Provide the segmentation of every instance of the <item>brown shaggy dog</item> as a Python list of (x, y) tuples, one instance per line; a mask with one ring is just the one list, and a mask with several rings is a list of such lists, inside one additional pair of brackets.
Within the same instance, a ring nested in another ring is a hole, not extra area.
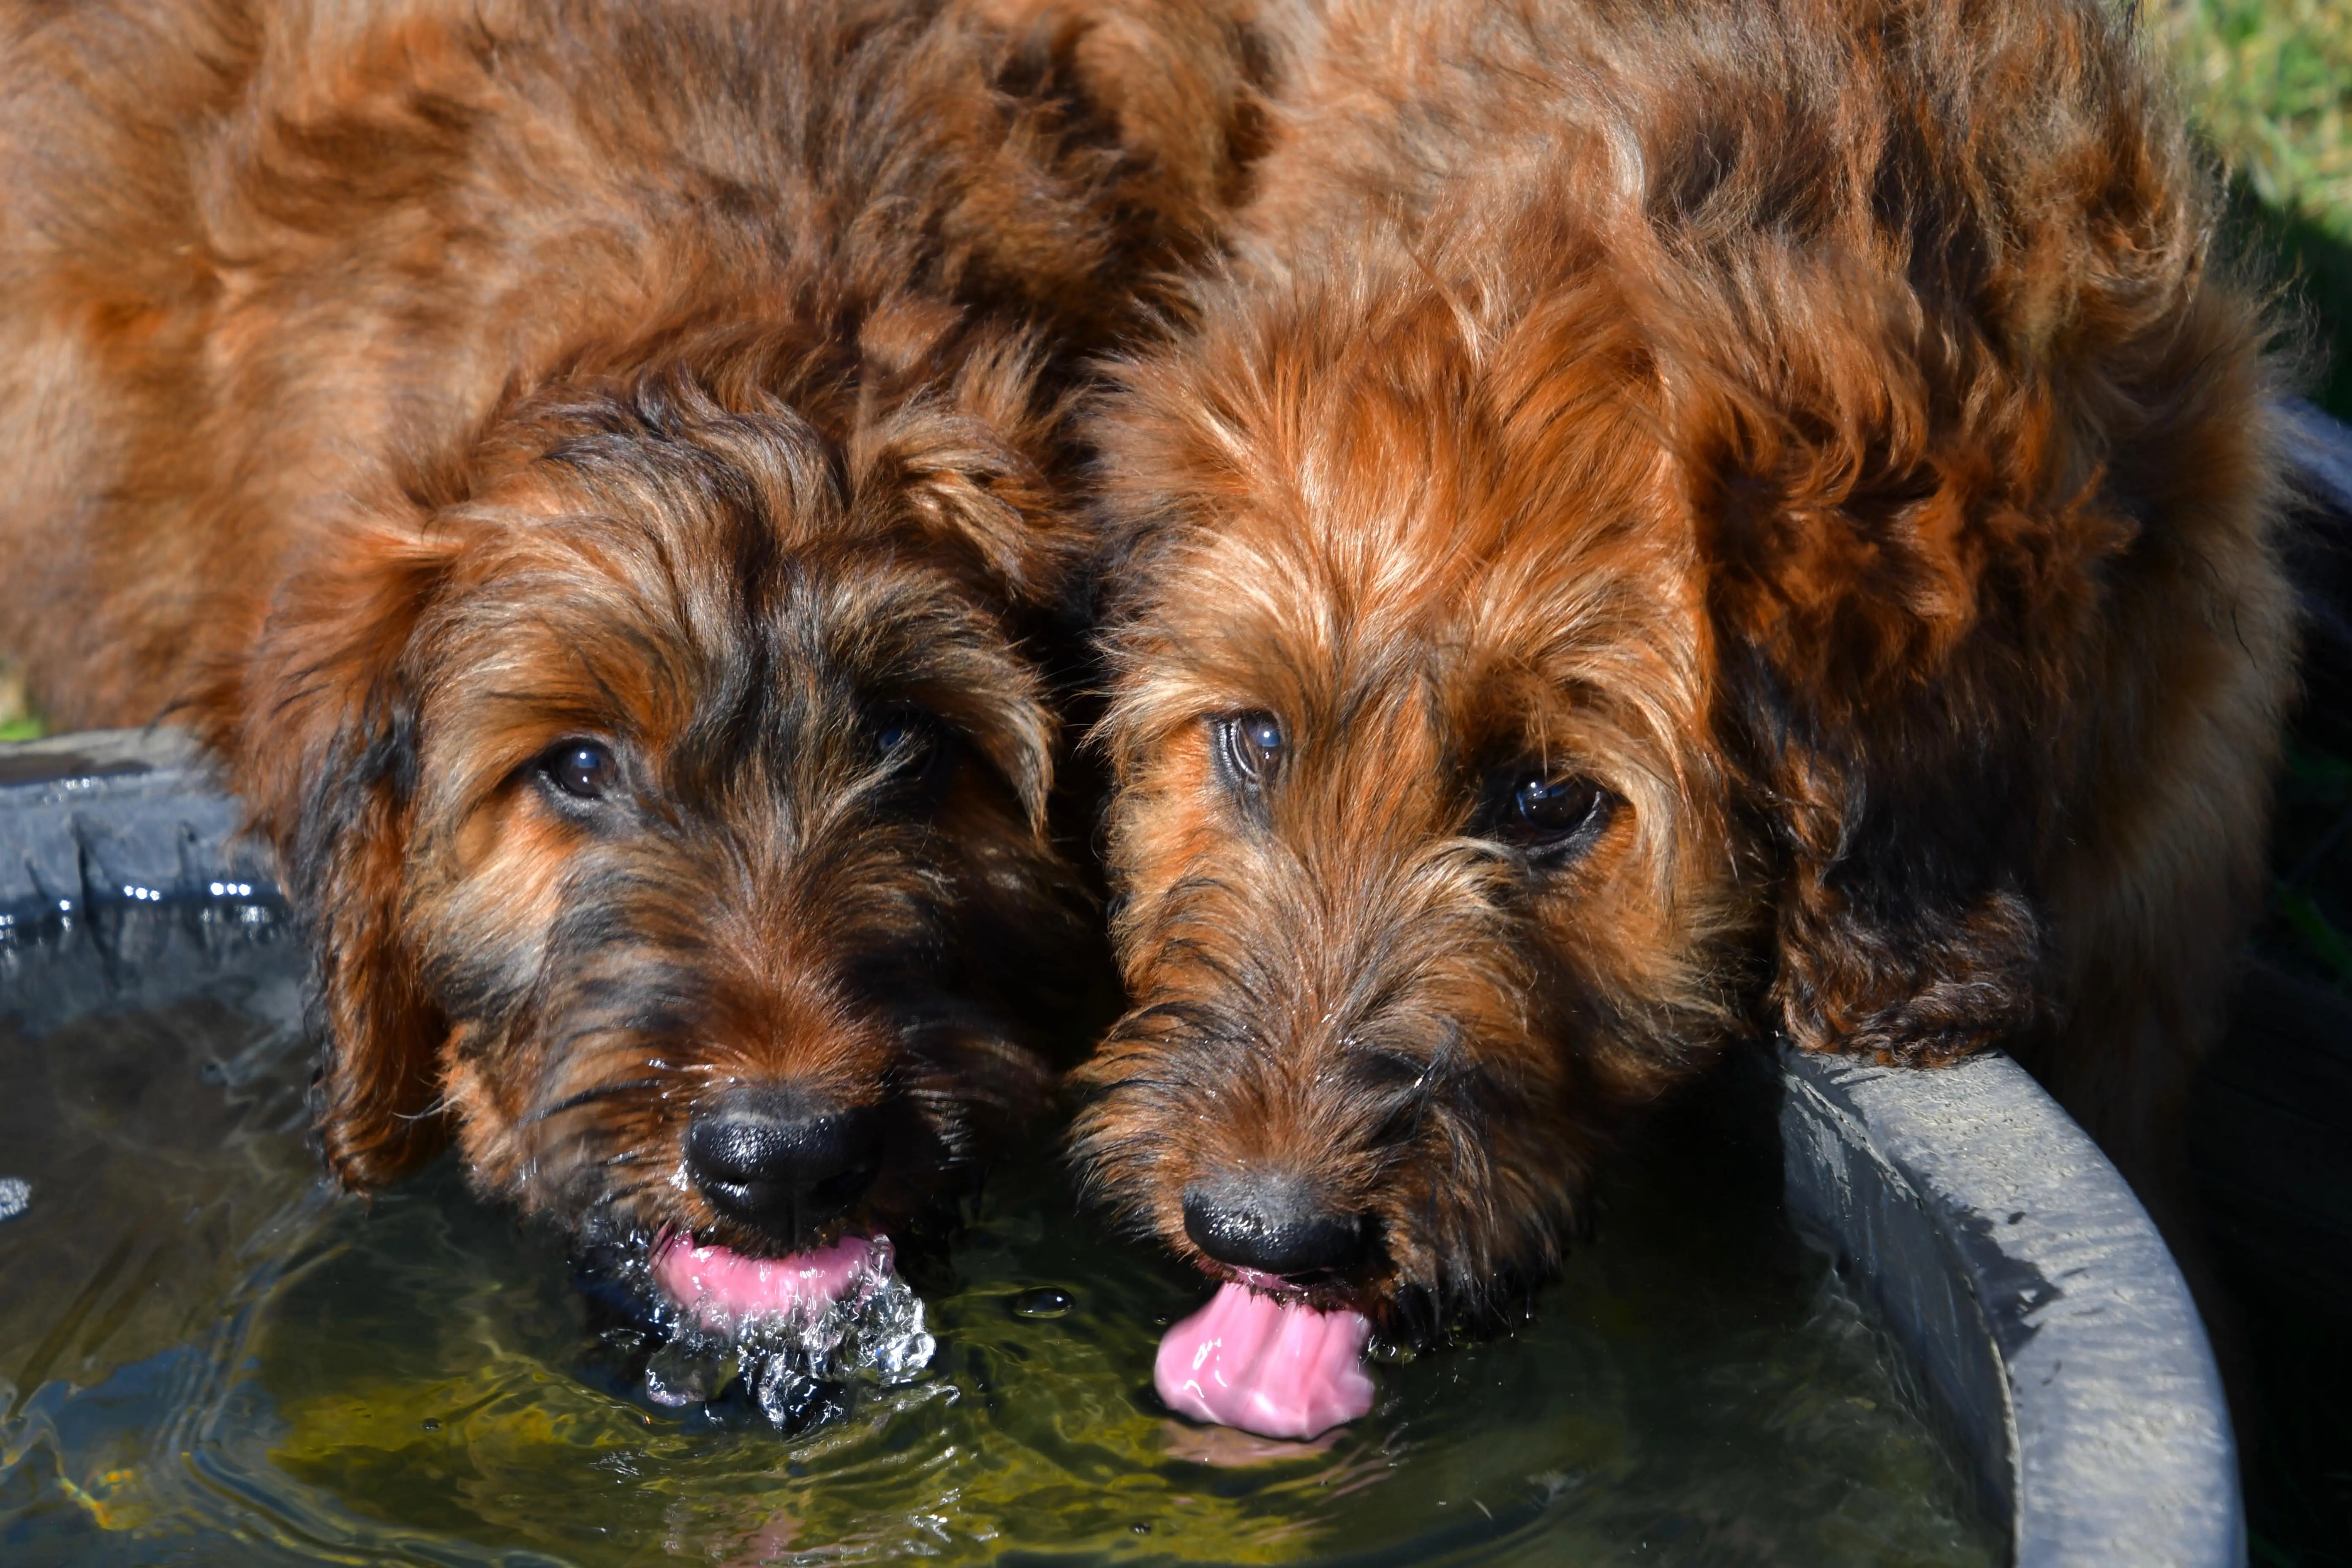
[[(454, 1133), (480, 1186), (577, 1226), (691, 1236), (762, 1257), (913, 1213), (968, 1159), (1043, 1104), (1042, 1028), (1088, 980), (1087, 901), (1045, 831), (1056, 726), (1042, 658), (1081, 537), (1064, 494), (1072, 366), (1130, 329), (1151, 277), (1192, 255), (1226, 176), (1218, 97), (1240, 91), (1224, 35), (1196, 26), (1189, 78), (1134, 53), (1182, 29), (1121, 41), (1051, 5), (909, 0), (100, 0), (10, 6), (0, 24), (0, 638), (59, 723), (144, 724), (171, 709), (198, 727), (271, 845), (315, 942), (327, 1047), (319, 1107), (327, 1159), (356, 1187), (394, 1179)], [(1099, 100), (1125, 71), (1184, 88), (1183, 114), (1138, 91)]]
[(1553, 1267), (1611, 1130), (1737, 1037), (1776, 1030), (1804, 1048), (1924, 1066), (2000, 1044), (2032, 1065), (2159, 1205), (2170, 1198), (2180, 1100), (2213, 1029), (2256, 880), (2294, 630), (2272, 539), (2280, 503), (2259, 312), (2208, 258), (2209, 205), (2178, 121), (2123, 22), (2095, 0), (1655, 0), (1632, 5), (1333, 0), (1299, 9), (1236, 265), (1199, 289), (1194, 330), (1131, 365), (1098, 430), (1118, 544), (1110, 572), (1115, 934), (1135, 1006), (1089, 1066), (1076, 1150), (1100, 1192), (1212, 1274), (1289, 1283), (1403, 1330), (1479, 1309)]

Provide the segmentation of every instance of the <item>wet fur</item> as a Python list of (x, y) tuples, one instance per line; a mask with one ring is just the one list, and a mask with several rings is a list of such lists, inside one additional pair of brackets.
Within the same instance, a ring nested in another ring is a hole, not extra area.
[[(1616, 5), (1332, 2), (1267, 9), (1283, 77), (1232, 266), (1200, 282), (1181, 340), (1130, 362), (1097, 426), (1114, 540), (1106, 572), (1116, 942), (1135, 1005), (1087, 1068), (1076, 1151), (1097, 1191), (1183, 1256), (1185, 1184), (1234, 1165), (1275, 1166), (1376, 1222), (1377, 1259), (1320, 1290), (1407, 1328), (1490, 1308), (1555, 1265), (1596, 1159), (1641, 1109), (1751, 1032), (1885, 1064), (1937, 1065), (1998, 1044), (2020, 1055), (2086, 1123), (2170, 1224), (2185, 1220), (2179, 1120), (2255, 896), (2294, 629), (2273, 540), (2282, 501), (2260, 310), (2211, 260), (2209, 184), (2128, 26), (2089, 0), (1780, 0)], [(1475, 826), (1496, 781), (1526, 769), (1595, 780), (1616, 804), (1582, 853), (1548, 868)], [(1269, 788), (1242, 789), (1214, 754), (1219, 717), (1264, 709), (1284, 721), (1293, 752)]]
[[(791, 1082), (838, 1105), (887, 1104), (889, 1133), (864, 1224), (903, 1218), (1046, 1101), (1049, 1042), (1095, 986), (1089, 900), (1047, 830), (1058, 727), (1048, 675), (1085, 536), (1072, 506), (1068, 401), (1083, 356), (1130, 340), (1171, 269), (1199, 255), (1227, 157), (1215, 97), (1241, 90), (1225, 34), (1205, 29), (1181, 124), (1111, 89), (1143, 63), (1071, 6), (845, 0), (321, 4), (113, 0), (0, 12), (0, 638), (58, 725), (193, 723), (273, 847), (319, 957), (321, 1140), (336, 1174), (362, 1188), (401, 1176), (454, 1134), (481, 1187), (575, 1226), (683, 1228), (759, 1253), (803, 1241), (730, 1229), (683, 1176), (678, 1142), (693, 1109), (734, 1082)], [(621, 760), (620, 792), (585, 810), (547, 784), (538, 760), (571, 736), (606, 740)], [(940, 741), (932, 757), (883, 752), (879, 735), (910, 710)]]

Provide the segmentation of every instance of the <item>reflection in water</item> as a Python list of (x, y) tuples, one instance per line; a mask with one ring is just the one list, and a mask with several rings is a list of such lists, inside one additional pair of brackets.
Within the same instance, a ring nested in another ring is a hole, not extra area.
[(1958, 1510), (1956, 1475), (1893, 1387), (1858, 1312), (1779, 1217), (1776, 1163), (1728, 1103), (1694, 1108), (1627, 1163), (1587, 1246), (1515, 1337), (1383, 1364), (1375, 1414), (1309, 1445), (1276, 1443), (1170, 1418), (1148, 1391), (1156, 1337), (1207, 1292), (1160, 1257), (1100, 1235), (1045, 1166), (1000, 1173), (953, 1243), (901, 1256), (938, 1351), (905, 1381), (847, 1378), (823, 1418), (780, 1437), (726, 1366), (704, 1368), (709, 1398), (670, 1409), (644, 1397), (647, 1345), (602, 1320), (571, 1282), (562, 1242), (472, 1202), (448, 1163), (372, 1204), (323, 1193), (302, 1133), (308, 1078), (295, 957), (266, 904), (141, 909), (0, 951), (0, 1173), (30, 1181), (36, 1201), (0, 1230), (0, 1560), (13, 1564), (405, 1561), (444, 1563), (847, 1563), (889, 1559), (1285, 1563), (1336, 1557), (1363, 1563), (1990, 1563), (1998, 1551)]

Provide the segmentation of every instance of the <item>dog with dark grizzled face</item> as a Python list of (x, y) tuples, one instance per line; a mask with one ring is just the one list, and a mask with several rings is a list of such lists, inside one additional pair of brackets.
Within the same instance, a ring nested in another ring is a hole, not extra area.
[(902, 1221), (1044, 1102), (1046, 1029), (1088, 987), (1087, 902), (1045, 827), (1056, 731), (1045, 668), (1078, 534), (1064, 496), (1073, 367), (1137, 322), (1151, 276), (1189, 255), (1224, 174), (1215, 92), (1239, 93), (1221, 35), (1198, 27), (1183, 122), (1157, 148), (1149, 90), (1104, 107), (1087, 84), (1156, 65), (1056, 6), (895, 0), (694, 0), (691, 4), (117, 0), (9, 10), (0, 77), (1, 637), (62, 724), (143, 724), (169, 710), (194, 723), (273, 846), (316, 945), (326, 1047), (318, 1112), (328, 1161), (351, 1186), (391, 1182), (454, 1134), (479, 1186), (577, 1227), (697, 1244), (740, 1262), (794, 1254)]
[[(2294, 637), (2273, 538), (2280, 501), (2258, 310), (2208, 262), (2209, 210), (2179, 122), (2119, 20), (2094, 2), (1802, 0), (1601, 6), (1337, 0), (1297, 16), (1235, 267), (1199, 289), (1189, 331), (1132, 363), (1097, 429), (1117, 542), (1109, 570), (1116, 941), (1136, 1005), (1089, 1064), (1076, 1148), (1089, 1181), (1127, 1215), (1229, 1286), (1212, 1315), (1162, 1348), (1161, 1391), (1192, 1413), (1303, 1434), (1370, 1400), (1340, 1364), (1375, 1321), (1406, 1337), (1486, 1310), (1555, 1267), (1594, 1162), (1629, 1118), (1748, 1030), (1882, 1062), (1932, 1065), (1999, 1043), (2043, 1077), (2168, 1220), (2183, 1218), (2179, 1119), (2252, 903)], [(1289, 1413), (1220, 1346), (1316, 1326), (1329, 1399)]]

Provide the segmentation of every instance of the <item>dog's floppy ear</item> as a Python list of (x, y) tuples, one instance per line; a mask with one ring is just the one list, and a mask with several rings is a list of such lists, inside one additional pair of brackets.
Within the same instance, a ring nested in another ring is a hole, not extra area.
[(2024, 1034), (2040, 1021), (2046, 988), (2047, 933), (2035, 872), (2053, 839), (2080, 737), (2068, 702), (2098, 611), (2098, 570), (2130, 541), (2131, 527), (2054, 468), (2028, 435), (1927, 434), (1885, 405), (1832, 418), (1687, 386), (1675, 437), (1699, 533), (1719, 676), (1716, 722), (1747, 782), (1742, 807), (1759, 830), (1777, 879), (1771, 1000), (1779, 1026), (1801, 1047), (1910, 1063), (1940, 1061)]
[(1062, 131), (1076, 153), (1112, 149), (1111, 182), (1140, 286), (1170, 303), (1167, 278), (1150, 275), (1192, 262), (1211, 245), (1248, 195), (1254, 166), (1270, 141), (1268, 106), (1276, 84), (1311, 18), (1259, 0), (978, 0), (977, 7), (1015, 42), (1003, 85), (1016, 99), (1056, 104)]
[(334, 530), (311, 563), (291, 574), (271, 602), (267, 626), (242, 667), (223, 676), (194, 706), (194, 719), (217, 754), (226, 758), (253, 830), (270, 843), (315, 959), (315, 1018), (324, 1054), (314, 1102), (329, 1164), (346, 1185), (365, 1190), (394, 1180), (426, 1160), (445, 1141), (436, 1062), (448, 1026), (428, 995), (404, 927), (404, 867), (416, 785), (417, 712), (411, 639), (446, 578), (455, 545), (414, 514)]
[(1063, 595), (1084, 550), (1085, 530), (1076, 511), (1031, 455), (1054, 450), (1060, 411), (1040, 405), (1036, 366), (1025, 342), (1012, 339), (972, 348), (944, 395), (929, 393), (864, 410), (849, 444), (851, 478), (859, 507), (914, 531), (962, 562), (997, 595), (1033, 609), (1054, 607)]

